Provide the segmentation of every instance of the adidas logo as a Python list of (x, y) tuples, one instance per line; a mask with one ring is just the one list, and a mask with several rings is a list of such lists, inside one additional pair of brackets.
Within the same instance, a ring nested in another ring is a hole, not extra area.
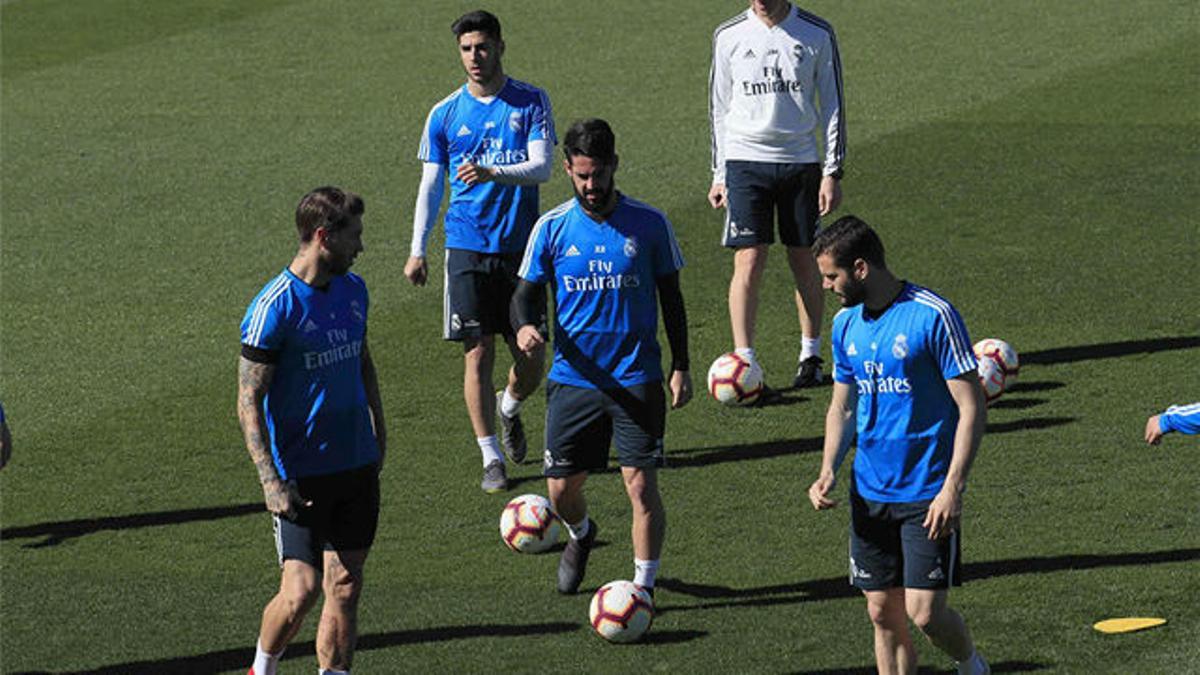
[(471, 131), (465, 124), (459, 127), (461, 128), (457, 131), (457, 136), (460, 137), (464, 136), (471, 135)]
[(581, 253), (576, 246), (572, 244), (565, 253), (565, 257), (572, 257), (581, 255)]
[(858, 352), (854, 343), (851, 343), (847, 350), (847, 356), (857, 356)]
[(752, 59), (757, 57), (753, 49), (747, 49), (743, 56), (744, 59)]
[(938, 581), (945, 578), (941, 568), (935, 568), (930, 574), (929, 572), (928, 579), (931, 580)]
[(309, 333), (318, 330), (318, 326), (310, 319), (303, 325), (303, 333)]

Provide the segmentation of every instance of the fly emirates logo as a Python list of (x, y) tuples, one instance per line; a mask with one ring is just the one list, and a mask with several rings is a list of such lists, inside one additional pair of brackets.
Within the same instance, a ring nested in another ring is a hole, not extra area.
[(589, 260), (587, 274), (580, 276), (563, 274), (561, 278), (563, 288), (565, 292), (580, 292), (640, 287), (640, 279), (636, 276), (613, 272), (614, 268), (614, 262), (600, 260)]
[(909, 394), (912, 390), (911, 384), (907, 378), (900, 378), (888, 376), (884, 376), (884, 367), (882, 363), (868, 360), (863, 363), (868, 378), (855, 378), (859, 395), (886, 394)]
[(360, 356), (362, 349), (362, 340), (348, 341), (349, 331), (345, 329), (331, 329), (326, 331), (326, 335), (333, 347), (323, 351), (310, 351), (302, 354), (306, 370), (313, 370), (330, 366)]
[(506, 149), (502, 138), (484, 138), (481, 142), (479, 147), (469, 153), (464, 153), (463, 162), (483, 166), (510, 165), (528, 161), (528, 152), (524, 149)]

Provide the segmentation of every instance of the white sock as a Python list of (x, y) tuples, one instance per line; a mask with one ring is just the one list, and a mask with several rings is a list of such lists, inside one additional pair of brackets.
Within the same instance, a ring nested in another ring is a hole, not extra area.
[(981, 675), (988, 672), (986, 661), (979, 655), (977, 651), (973, 651), (971, 656), (967, 659), (958, 663), (958, 670), (961, 675)]
[(755, 349), (751, 347), (747, 347), (745, 348), (736, 348), (734, 353), (744, 358), (751, 363), (756, 362), (756, 356)]
[(811, 357), (815, 356), (819, 357), (821, 344), (821, 340), (820, 336), (810, 338), (802, 335), (802, 346), (799, 360), (803, 361)]
[(512, 418), (518, 415), (523, 404), (523, 400), (519, 400), (514, 397), (506, 385), (501, 398), (500, 413), (507, 418)]
[(483, 464), (485, 468), (493, 462), (498, 461), (504, 464), (504, 458), (499, 448), (498, 440), (495, 435), (485, 437), (478, 437), (477, 442), (481, 451)]
[(646, 560), (635, 558), (635, 575), (633, 581), (634, 584), (641, 587), (650, 589), (654, 588), (657, 573), (659, 566), (659, 560)]
[(350, 675), (351, 670), (339, 670), (331, 669), (319, 668), (318, 675)]
[(280, 649), (279, 653), (271, 654), (265, 651), (261, 646), (261, 642), (257, 642), (255, 656), (251, 667), (255, 675), (276, 675), (277, 667), (279, 661), (284, 651)]
[(571, 523), (567, 523), (567, 528), (569, 532), (570, 536), (573, 540), (578, 540), (586, 536), (590, 529), (590, 523), (589, 518), (585, 515), (581, 522), (573, 524)]

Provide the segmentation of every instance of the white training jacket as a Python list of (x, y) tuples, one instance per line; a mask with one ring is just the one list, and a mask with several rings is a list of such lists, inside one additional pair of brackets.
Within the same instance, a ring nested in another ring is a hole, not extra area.
[[(820, 18), (793, 6), (785, 20), (770, 28), (749, 9), (719, 25), (714, 33), (710, 86), (713, 183), (725, 183), (725, 160), (744, 160), (777, 163), (822, 163), (824, 176), (841, 169), (845, 153), (845, 126), (840, 58), (832, 25)], [(820, 158), (817, 134), (821, 135), (824, 157)]]

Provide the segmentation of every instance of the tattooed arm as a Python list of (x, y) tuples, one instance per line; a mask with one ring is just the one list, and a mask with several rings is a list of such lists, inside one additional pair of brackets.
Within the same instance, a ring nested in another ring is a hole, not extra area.
[(267, 442), (268, 437), (262, 403), (271, 382), (276, 367), (272, 364), (255, 362), (242, 356), (239, 360), (239, 378), (237, 408), (238, 416), (247, 448), (257, 470), (259, 479), (262, 484), (266, 507), (269, 512), (291, 519), (295, 517), (299, 506), (306, 505), (294, 487), (283, 481), (276, 470)]
[(382, 471), (387, 450), (387, 435), (378, 383), (377, 372), (371, 356), (366, 338), (364, 336), (361, 358), (361, 372), (380, 457), (378, 466)]

